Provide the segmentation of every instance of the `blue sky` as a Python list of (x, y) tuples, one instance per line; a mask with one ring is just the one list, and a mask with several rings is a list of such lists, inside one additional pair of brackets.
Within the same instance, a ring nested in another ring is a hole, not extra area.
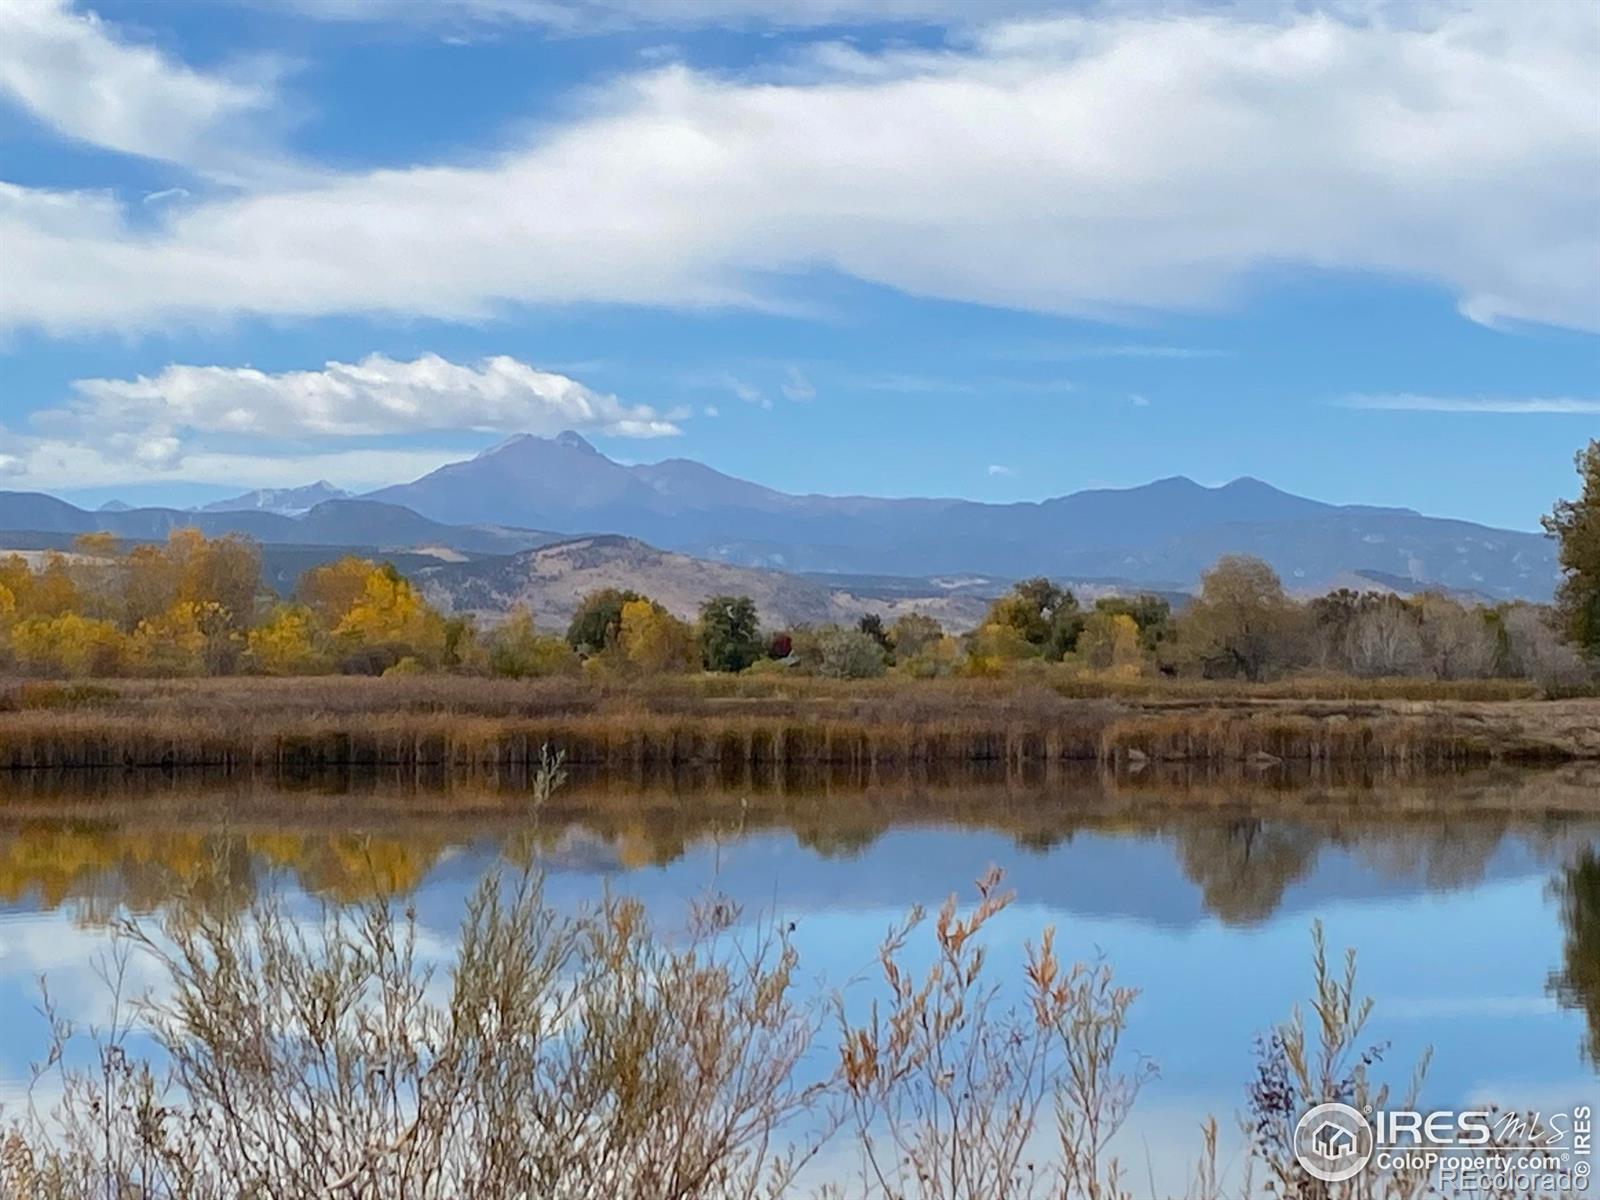
[(1029, 499), (1183, 473), (1208, 484), (1251, 474), (1295, 492), (1527, 528), (1572, 484), (1571, 454), (1600, 428), (1600, 13), (1583, 3), (1169, 7), (1018, 0), (311, 0), (148, 4), (13, 0), (0, 20), (0, 487), (172, 504), (323, 477), (358, 489), (409, 478), (516, 432), (577, 428), (619, 460), (688, 456), (786, 490)]

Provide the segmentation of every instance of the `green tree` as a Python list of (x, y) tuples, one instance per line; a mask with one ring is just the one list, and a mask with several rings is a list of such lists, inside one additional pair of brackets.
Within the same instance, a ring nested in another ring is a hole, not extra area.
[(1112, 616), (1125, 615), (1133, 619), (1138, 631), (1140, 645), (1147, 650), (1154, 651), (1171, 633), (1171, 607), (1168, 601), (1157, 595), (1142, 593), (1134, 597), (1116, 596), (1103, 597), (1095, 602), (1095, 612)]
[(522, 678), (574, 673), (580, 669), (581, 664), (571, 646), (558, 636), (538, 634), (531, 614), (525, 607), (519, 606), (511, 610), (503, 622), (489, 633), (486, 639), (487, 662), (494, 675), (515, 678)]
[(569, 626), (567, 640), (572, 649), (586, 655), (599, 654), (611, 647), (616, 641), (622, 629), (622, 611), (625, 604), (646, 599), (635, 591), (615, 588), (604, 588), (589, 593), (582, 598)]
[(893, 644), (883, 624), (881, 616), (875, 613), (864, 615), (859, 619), (857, 627), (859, 632), (871, 638), (885, 655), (892, 654)]
[(1008, 628), (1050, 661), (1058, 661), (1075, 647), (1084, 618), (1073, 593), (1056, 585), (1044, 576), (1017, 583), (1010, 593), (996, 600), (991, 606), (983, 625)]
[(706, 669), (715, 671), (736, 672), (743, 670), (764, 654), (765, 648), (760, 638), (759, 620), (754, 603), (748, 596), (712, 596), (702, 606), (700, 612), (701, 641)]
[(831, 678), (868, 678), (882, 675), (886, 668), (886, 651), (881, 643), (866, 631), (829, 627), (818, 631), (816, 638), (818, 661), (816, 669), (818, 675)]
[(1543, 519), (1545, 531), (1559, 540), (1559, 559), (1565, 576), (1558, 593), (1557, 602), (1568, 636), (1588, 656), (1600, 658), (1600, 441), (1592, 440), (1576, 457), (1576, 467), (1583, 484), (1579, 499), (1557, 501), (1551, 514)]

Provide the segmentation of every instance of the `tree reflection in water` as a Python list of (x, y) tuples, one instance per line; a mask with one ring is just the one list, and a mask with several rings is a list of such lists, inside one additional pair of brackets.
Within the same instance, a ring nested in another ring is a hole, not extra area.
[(1307, 873), (1328, 836), (1303, 825), (1254, 819), (1236, 819), (1184, 827), (1175, 835), (1177, 854), (1186, 876), (1201, 888), (1207, 910), (1227, 924), (1251, 924), (1267, 919), (1277, 909), (1288, 886)]
[(1600, 857), (1591, 846), (1563, 871), (1554, 888), (1560, 901), (1565, 935), (1562, 970), (1551, 976), (1551, 989), (1563, 1005), (1584, 1011), (1589, 1025), (1585, 1054), (1591, 1064), (1600, 1067)]
[(1205, 910), (1228, 925), (1255, 925), (1274, 916), (1288, 892), (1340, 853), (1381, 881), (1431, 889), (1467, 887), (1481, 880), (1502, 847), (1553, 867), (1587, 856), (1563, 876), (1568, 918), (1572, 946), (1591, 955), (1568, 971), (1578, 995), (1597, 993), (1593, 852), (1600, 843), (1600, 825), (1592, 820), (1487, 812), (1438, 817), (1388, 811), (1381, 804), (1343, 813), (1307, 806), (1291, 816), (1269, 805), (1259, 815), (1234, 804), (1187, 811), (1147, 806), (1111, 808), (1062, 803), (1058, 797), (976, 792), (956, 798), (855, 795), (727, 802), (613, 805), (534, 820), (525, 812), (376, 818), (358, 813), (314, 821), (290, 815), (234, 831), (201, 821), (161, 829), (140, 818), (18, 821), (0, 834), (0, 902), (47, 909), (73, 904), (77, 920), (90, 924), (108, 921), (121, 909), (149, 913), (202, 874), (219, 890), (218, 901), (240, 908), (278, 879), (334, 904), (355, 904), (379, 892), (405, 894), (419, 888), (445, 857), (476, 845), (517, 864), (539, 856), (552, 868), (607, 873), (666, 866), (711, 843), (729, 846), (761, 833), (784, 833), (821, 859), (857, 859), (890, 830), (917, 828), (999, 833), (1029, 855), (1049, 855), (1081, 835), (1165, 843), (1183, 877), (1198, 887)]

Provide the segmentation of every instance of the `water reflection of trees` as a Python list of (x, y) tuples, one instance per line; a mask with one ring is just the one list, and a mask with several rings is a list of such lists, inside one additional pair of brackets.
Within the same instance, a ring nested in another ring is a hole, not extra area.
[(1436, 825), (1417, 825), (1404, 837), (1384, 836), (1381, 832), (1361, 831), (1349, 840), (1351, 851), (1384, 877), (1418, 879), (1434, 889), (1444, 890), (1468, 887), (1482, 881), (1491, 857), (1503, 842), (1507, 824), (1500, 820), (1481, 820), (1443, 823)]
[(1323, 853), (1336, 850), (1349, 854), (1386, 881), (1418, 883), (1430, 890), (1464, 889), (1484, 880), (1494, 856), (1512, 836), (1537, 861), (1563, 862), (1592, 844), (1596, 831), (1592, 824), (1543, 824), (1495, 816), (1477, 816), (1467, 819), (1416, 820), (1376, 822), (1335, 821), (1325, 825), (1257, 818), (1231, 818), (1175, 826), (1173, 838), (1178, 860), (1187, 878), (1200, 887), (1207, 909), (1226, 923), (1253, 924), (1271, 917), (1292, 885), (1310, 875)]
[(1560, 904), (1565, 934), (1562, 969), (1551, 977), (1551, 988), (1563, 1005), (1582, 1010), (1587, 1015), (1588, 1029), (1585, 1051), (1590, 1062), (1600, 1068), (1600, 856), (1590, 847), (1561, 873), (1555, 887)]
[(1352, 851), (1384, 878), (1413, 878), (1436, 890), (1466, 888), (1484, 879), (1492, 859), (1513, 832), (1525, 851), (1538, 862), (1565, 863), (1594, 844), (1597, 830), (1594, 822), (1559, 819), (1543, 821), (1516, 820), (1502, 815), (1477, 815), (1428, 822), (1410, 821), (1403, 838), (1388, 827), (1360, 827), (1343, 839)]
[(1270, 918), (1294, 884), (1310, 877), (1327, 851), (1343, 853), (1382, 879), (1435, 888), (1466, 886), (1482, 878), (1497, 850), (1513, 835), (1520, 852), (1541, 861), (1563, 862), (1595, 842), (1595, 822), (1504, 813), (1428, 814), (1392, 799), (1345, 806), (1299, 804), (1291, 811), (1272, 798), (1253, 807), (1236, 787), (1187, 809), (1121, 794), (1064, 796), (993, 788), (979, 789), (757, 796), (657, 793), (591, 797), (535, 822), (525, 808), (469, 798), (456, 813), (284, 812), (234, 831), (201, 821), (163, 831), (141, 821), (29, 821), (0, 832), (0, 901), (53, 908), (71, 901), (84, 921), (106, 920), (120, 907), (149, 911), (205, 873), (225, 904), (242, 904), (277, 878), (339, 904), (382, 893), (406, 893), (419, 886), (445, 855), (470, 839), (492, 845), (513, 862), (537, 853), (557, 868), (604, 872), (665, 865), (714, 842), (729, 845), (758, 832), (783, 832), (812, 852), (828, 858), (859, 858), (884, 832), (897, 827), (966, 828), (1006, 834), (1026, 852), (1045, 854), (1081, 833), (1167, 840), (1182, 874), (1199, 888), (1206, 908), (1225, 923), (1250, 924)]
[(268, 875), (285, 871), (303, 891), (347, 904), (384, 892), (404, 893), (420, 885), (448, 843), (440, 836), (375, 837), (361, 833), (307, 833), (281, 832), (238, 834), (210, 831), (135, 831), (114, 827), (26, 825), (0, 837), (0, 902), (31, 903), (46, 909), (77, 903), (80, 918), (91, 924), (109, 920), (121, 907), (136, 912), (151, 912), (181, 890), (237, 910), (260, 893)]
[(1201, 888), (1206, 908), (1225, 922), (1245, 924), (1264, 920), (1277, 909), (1289, 884), (1306, 874), (1327, 837), (1306, 826), (1249, 819), (1234, 819), (1179, 829), (1175, 836), (1175, 846), (1184, 874)]

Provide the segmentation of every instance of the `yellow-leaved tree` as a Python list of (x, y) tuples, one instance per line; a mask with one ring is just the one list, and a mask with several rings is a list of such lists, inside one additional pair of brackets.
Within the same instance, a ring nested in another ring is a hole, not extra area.
[(113, 623), (71, 612), (65, 612), (55, 616), (32, 617), (16, 622), (11, 631), (12, 650), (20, 668), (34, 673), (79, 676), (115, 675), (120, 671), (127, 654), (127, 639)]
[(1023, 633), (1009, 623), (987, 622), (967, 635), (967, 658), (963, 668), (966, 673), (979, 676), (999, 675), (1005, 671), (1008, 665), (1025, 659), (1037, 657), (1040, 652), (1037, 646), (1026, 639)]
[(626, 602), (622, 607), (618, 641), (629, 664), (638, 670), (649, 673), (678, 673), (700, 669), (701, 651), (694, 629), (654, 602), (640, 599)]
[(0, 557), (0, 586), (10, 598), (9, 610), (13, 618), (31, 615), (28, 610), (28, 598), (34, 585), (33, 575), (25, 559), (16, 553)]
[(16, 604), (14, 594), (4, 582), (0, 582), (0, 667), (9, 662), (11, 651), (11, 633), (16, 617)]
[(296, 590), (297, 599), (327, 628), (333, 629), (365, 594), (367, 578), (380, 568), (373, 560), (346, 555), (335, 561), (310, 568), (301, 575)]
[[(31, 586), (26, 594), (25, 611), (28, 616), (53, 617), (82, 612), (84, 599), (80, 593), (70, 564), (64, 555), (53, 552), (46, 556), (43, 569), (33, 573)], [(19, 601), (25, 598), (19, 594)]]
[(392, 565), (385, 563), (366, 574), (361, 592), (333, 629), (336, 638), (362, 645), (385, 645), (406, 648), (403, 657), (410, 657), (425, 665), (438, 665), (445, 658), (446, 626), (444, 618), (427, 604), (412, 584), (401, 576)]
[(113, 559), (118, 556), (120, 541), (117, 535), (108, 531), (92, 531), (76, 535), (73, 540), (73, 549), (76, 553), (93, 558), (106, 559)]
[(229, 674), (238, 667), (246, 636), (237, 626), (233, 611), (216, 600), (179, 600), (158, 616), (140, 621), (129, 639), (131, 662), (137, 670), (154, 675)]
[(129, 661), (137, 672), (161, 676), (201, 675), (207, 671), (208, 626), (214, 629), (221, 621), (215, 605), (207, 607), (180, 600), (158, 615), (140, 621), (129, 638)]
[(132, 628), (136, 628), (141, 622), (158, 618), (178, 601), (178, 584), (175, 572), (163, 546), (151, 544), (140, 544), (129, 550), (122, 560), (124, 621)]
[(159, 676), (228, 673), (239, 668), (246, 632), (254, 622), (261, 566), (256, 544), (238, 534), (209, 539), (193, 528), (172, 530), (164, 544), (142, 544), (122, 554), (120, 539), (101, 531), (76, 537), (71, 555), (49, 552), (36, 567), (20, 554), (0, 558), (0, 587), (7, 598), (0, 616), (0, 636), (8, 645), (7, 656), (22, 670), (44, 674), (112, 674), (127, 670)]
[(280, 605), (272, 611), (264, 622), (249, 632), (247, 639), (247, 661), (253, 669), (269, 675), (313, 674), (328, 669), (328, 658), (319, 648), (315, 616), (308, 608), (298, 605)]
[(1077, 642), (1076, 658), (1085, 667), (1117, 679), (1133, 679), (1142, 674), (1146, 665), (1146, 654), (1141, 644), (1138, 624), (1132, 616), (1125, 613), (1096, 611), (1087, 616)]
[(234, 533), (208, 540), (197, 528), (172, 529), (164, 545), (143, 544), (134, 547), (117, 561), (125, 626), (136, 630), (141, 623), (163, 620), (179, 605), (210, 606), (208, 621), (214, 628), (240, 634), (253, 623), (261, 572), (260, 552), (252, 541)]
[(74, 608), (79, 614), (119, 622), (122, 616), (121, 585), (119, 561), (120, 543), (116, 535), (102, 531), (81, 533), (73, 539), (70, 563), (73, 580), (79, 594)]

